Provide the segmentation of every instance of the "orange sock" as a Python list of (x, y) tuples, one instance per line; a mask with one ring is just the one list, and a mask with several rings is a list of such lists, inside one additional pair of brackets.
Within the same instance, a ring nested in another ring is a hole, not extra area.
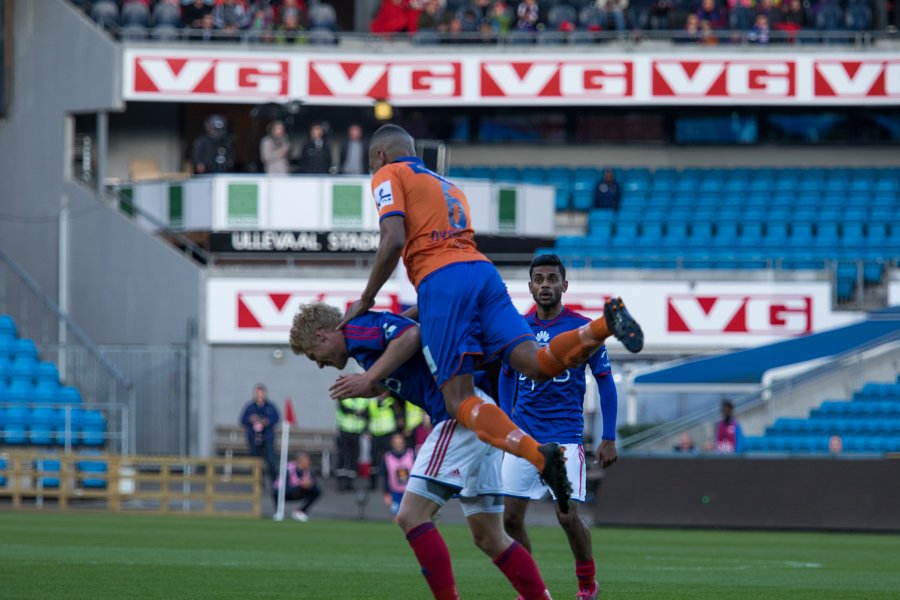
[(610, 334), (605, 318), (601, 317), (577, 329), (560, 333), (551, 339), (548, 345), (541, 348), (538, 353), (538, 362), (541, 370), (547, 377), (555, 377), (568, 368), (576, 367), (584, 364)]
[(538, 451), (538, 442), (519, 429), (499, 407), (483, 400), (476, 396), (470, 396), (461, 403), (457, 412), (456, 419), (466, 428), (475, 431), (479, 439), (497, 448), (513, 454), (527, 460), (537, 468), (539, 472), (543, 471), (544, 465), (543, 455)]

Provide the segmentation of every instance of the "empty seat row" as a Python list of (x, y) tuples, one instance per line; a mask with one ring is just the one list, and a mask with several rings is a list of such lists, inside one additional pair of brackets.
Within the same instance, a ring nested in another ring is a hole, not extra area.
[(9, 386), (0, 385), (0, 405), (5, 404), (11, 405), (16, 404), (22, 405), (29, 404), (48, 404), (65, 405), (82, 403), (82, 396), (78, 389), (70, 386), (61, 386), (57, 383), (40, 383), (34, 386), (24, 383), (15, 383)]
[(779, 418), (767, 430), (767, 434), (781, 435), (796, 434), (831, 434), (835, 435), (862, 434), (900, 435), (900, 418), (832, 417), (834, 418), (815, 417), (813, 418)]

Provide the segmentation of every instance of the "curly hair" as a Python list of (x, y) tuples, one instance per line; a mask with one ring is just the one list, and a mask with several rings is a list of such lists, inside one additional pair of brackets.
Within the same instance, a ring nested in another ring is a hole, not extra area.
[(314, 344), (316, 331), (334, 329), (342, 319), (342, 314), (336, 307), (320, 302), (301, 304), (293, 320), (289, 341), (292, 352), (297, 355), (302, 354)]

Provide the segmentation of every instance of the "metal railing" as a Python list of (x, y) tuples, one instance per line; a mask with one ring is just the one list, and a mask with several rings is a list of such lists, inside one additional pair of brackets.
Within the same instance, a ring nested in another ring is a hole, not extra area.
[(78, 388), (88, 409), (98, 405), (121, 407), (124, 414), (128, 415), (127, 422), (121, 426), (121, 453), (126, 454), (132, 452), (135, 427), (134, 419), (136, 400), (134, 385), (125, 375), (101, 350), (40, 288), (30, 275), (0, 248), (0, 313), (10, 314), (22, 335), (33, 339), (45, 359), (56, 364), (62, 384)]
[[(756, 408), (777, 399), (779, 394), (834, 373), (836, 365), (849, 364), (860, 360), (863, 354), (877, 347), (900, 340), (900, 330), (896, 330), (843, 353), (834, 356), (824, 364), (792, 377), (778, 380), (755, 392), (734, 395), (730, 396), (737, 414)], [(669, 437), (694, 427), (713, 422), (718, 419), (721, 410), (719, 404), (698, 410), (682, 417), (671, 420), (622, 439), (619, 445), (624, 449), (632, 451), (641, 451), (643, 447), (650, 446), (657, 440)]]

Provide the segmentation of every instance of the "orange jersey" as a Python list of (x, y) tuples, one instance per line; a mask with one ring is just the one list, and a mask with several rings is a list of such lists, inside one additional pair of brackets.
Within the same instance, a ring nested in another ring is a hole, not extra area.
[(488, 260), (476, 247), (468, 202), (462, 191), (449, 181), (426, 168), (420, 159), (413, 157), (403, 157), (379, 169), (372, 179), (372, 189), (380, 220), (390, 216), (398, 215), (404, 217), (406, 238), (403, 254), (403, 259), (410, 279), (416, 287), (428, 274), (451, 263)]

